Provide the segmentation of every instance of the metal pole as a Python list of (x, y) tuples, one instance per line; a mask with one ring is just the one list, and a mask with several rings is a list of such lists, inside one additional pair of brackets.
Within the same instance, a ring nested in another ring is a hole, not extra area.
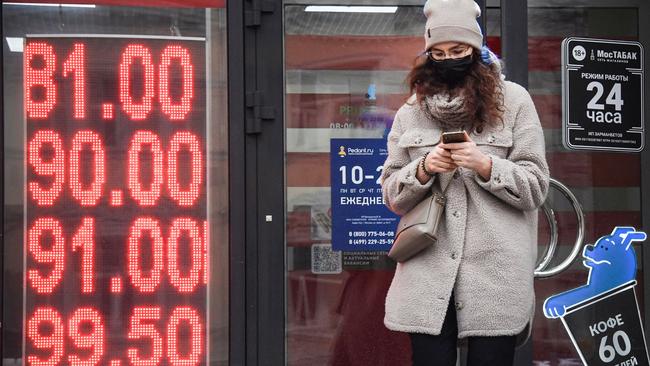
[(528, 0), (501, 0), (501, 30), (502, 52), (501, 57), (505, 62), (505, 74), (508, 80), (515, 82), (528, 89), (528, 21), (527, 16), (528, 4)]
[(476, 2), (480, 7), (481, 11), (481, 15), (478, 19), (479, 24), (483, 35), (484, 37), (484, 44), (486, 43), (487, 35), (487, 29), (486, 25), (487, 21), (486, 6), (486, 0), (475, 0)]

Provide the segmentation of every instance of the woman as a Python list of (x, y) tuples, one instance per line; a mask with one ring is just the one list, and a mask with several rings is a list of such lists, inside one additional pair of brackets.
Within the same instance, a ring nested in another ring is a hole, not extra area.
[[(498, 59), (483, 44), (482, 34), (476, 20), (481, 10), (473, 0), (428, 0), (423, 8), (427, 19), (425, 33), (426, 54), (408, 76), (412, 96), (397, 112), (388, 137), (388, 156), (383, 168), (381, 184), (385, 202), (393, 212), (402, 216), (423, 199), (433, 189), (439, 190), (449, 184), (446, 207), (438, 233), (438, 242), (407, 261), (398, 265), (386, 298), (384, 323), (388, 329), (410, 333), (414, 365), (456, 365), (456, 338), (468, 338), (468, 365), (512, 365), (515, 347), (529, 337), (534, 311), (533, 273), (537, 254), (537, 209), (545, 200), (548, 188), (549, 172), (546, 160), (543, 131), (532, 99), (526, 89), (503, 78)], [(466, 142), (444, 144), (439, 142), (442, 131), (466, 130)]]

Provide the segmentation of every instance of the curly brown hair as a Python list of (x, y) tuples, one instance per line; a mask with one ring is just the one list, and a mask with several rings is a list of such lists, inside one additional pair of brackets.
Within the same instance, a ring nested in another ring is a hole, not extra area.
[(446, 90), (452, 95), (465, 94), (467, 113), (476, 117), (471, 128), (480, 132), (484, 126), (495, 125), (499, 122), (503, 123), (503, 114), (505, 110), (503, 103), (503, 87), (500, 81), (500, 72), (496, 64), (488, 65), (481, 60), (481, 51), (473, 47), (473, 61), (465, 78), (461, 82), (451, 85), (444, 83), (437, 75), (434, 62), (425, 55), (418, 56), (414, 62), (414, 66), (409, 73), (406, 79), (406, 83), (410, 88), (410, 94), (417, 93), (417, 102), (421, 105), (425, 96), (434, 94), (441, 90)]

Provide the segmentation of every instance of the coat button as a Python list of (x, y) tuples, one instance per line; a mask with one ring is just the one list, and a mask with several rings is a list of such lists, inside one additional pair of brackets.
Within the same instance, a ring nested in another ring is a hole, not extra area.
[(455, 305), (456, 305), (456, 309), (459, 310), (461, 310), (463, 307), (463, 305), (461, 301), (457, 301)]
[(451, 258), (455, 260), (457, 257), (456, 251), (455, 253), (454, 251), (451, 255)]
[(415, 141), (416, 144), (420, 144), (422, 141), (422, 139), (418, 137)]
[(457, 210), (455, 211), (454, 211), (452, 215), (457, 218), (459, 218), (461, 215), (459, 211)]
[(494, 143), (496, 139), (494, 135), (490, 135), (487, 141), (489, 142), (487, 143)]

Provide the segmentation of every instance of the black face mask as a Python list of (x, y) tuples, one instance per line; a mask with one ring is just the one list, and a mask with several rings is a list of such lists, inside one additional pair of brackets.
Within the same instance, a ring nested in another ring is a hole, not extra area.
[(455, 83), (461, 81), (466, 75), (473, 61), (471, 54), (464, 57), (457, 59), (447, 59), (439, 61), (434, 61), (434, 65), (438, 75), (444, 82), (448, 83)]

